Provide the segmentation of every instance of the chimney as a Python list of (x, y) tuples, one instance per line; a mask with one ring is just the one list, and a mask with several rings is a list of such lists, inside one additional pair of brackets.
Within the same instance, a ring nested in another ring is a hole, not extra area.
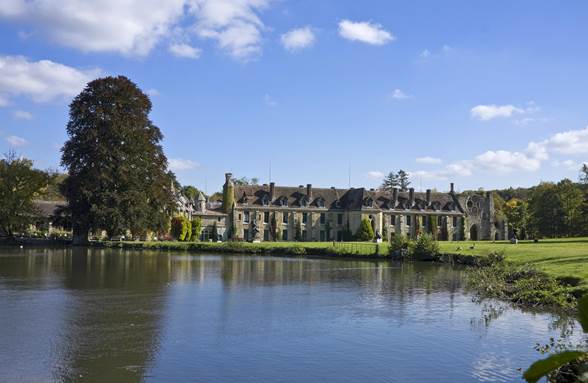
[(270, 182), (270, 201), (273, 201), (274, 200), (275, 184), (274, 182)]
[(308, 200), (311, 201), (312, 199), (312, 184), (307, 184), (306, 189), (307, 190), (306, 192)]
[(225, 180), (227, 184), (231, 181), (232, 177), (232, 173), (225, 173)]
[(431, 189), (427, 189), (426, 192), (426, 202), (427, 206), (430, 206), (431, 204)]
[(412, 208), (414, 205), (414, 188), (409, 188), (409, 208)]
[(397, 204), (398, 198), (398, 193), (399, 191), (397, 187), (393, 188), (392, 197), (392, 208), (395, 208)]
[(450, 183), (450, 193), (453, 194), (454, 192), (454, 183), (452, 183), (454, 182)]

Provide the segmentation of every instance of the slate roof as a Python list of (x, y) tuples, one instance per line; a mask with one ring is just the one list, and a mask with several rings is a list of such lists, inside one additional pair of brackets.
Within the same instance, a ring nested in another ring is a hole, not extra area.
[(50, 218), (55, 216), (58, 209), (62, 208), (67, 206), (67, 202), (63, 201), (49, 201), (35, 200), (33, 202), (34, 208), (36, 212), (39, 217)]
[[(270, 185), (235, 185), (235, 200), (238, 207), (257, 206), (288, 207), (304, 207), (349, 210), (372, 209), (380, 209), (384, 210), (397, 209), (402, 210), (408, 208), (409, 192), (399, 192), (397, 202), (393, 204), (393, 193), (382, 190), (369, 190), (362, 188), (339, 189), (335, 188), (312, 188), (312, 198), (308, 201), (306, 193), (306, 187), (292, 187), (274, 186), (274, 198), (270, 202)], [(426, 193), (415, 192), (413, 210), (442, 211), (459, 211), (459, 206), (451, 193), (431, 193), (431, 204), (427, 207), (426, 200)]]

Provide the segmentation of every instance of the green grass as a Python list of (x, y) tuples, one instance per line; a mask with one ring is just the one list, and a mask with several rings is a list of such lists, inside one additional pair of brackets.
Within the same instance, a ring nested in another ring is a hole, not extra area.
[(503, 252), (506, 260), (516, 265), (530, 264), (543, 271), (556, 277), (570, 277), (579, 279), (584, 286), (588, 285), (588, 238), (565, 238), (563, 239), (544, 239), (536, 243), (532, 241), (521, 241), (515, 245), (507, 241), (487, 242), (478, 241), (474, 242), (467, 241), (463, 242), (439, 242), (441, 253), (449, 253), (471, 255), (485, 255), (491, 252)]

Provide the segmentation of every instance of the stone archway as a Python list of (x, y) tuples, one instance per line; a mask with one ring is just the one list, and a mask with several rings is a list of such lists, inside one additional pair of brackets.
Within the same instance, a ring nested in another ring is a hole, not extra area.
[(470, 240), (476, 241), (477, 239), (478, 241), (478, 229), (476, 225), (475, 224), (470, 227)]

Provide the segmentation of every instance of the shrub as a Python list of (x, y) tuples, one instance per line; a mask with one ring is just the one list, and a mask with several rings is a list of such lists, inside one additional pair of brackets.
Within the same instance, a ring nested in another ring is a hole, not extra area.
[(371, 225), (370, 221), (366, 219), (363, 219), (359, 228), (356, 234), (356, 240), (361, 241), (369, 241), (373, 240), (374, 236), (374, 232)]
[(189, 227), (191, 225), (187, 218), (181, 216), (177, 216), (172, 219), (171, 226), (171, 234), (174, 239), (180, 241), (185, 241), (188, 233)]
[(439, 246), (432, 236), (428, 234), (420, 235), (414, 243), (412, 250), (412, 255), (418, 260), (432, 260), (436, 259), (439, 254)]
[(389, 254), (392, 256), (408, 256), (408, 250), (410, 246), (410, 242), (408, 238), (404, 235), (394, 235), (391, 239), (389, 247)]
[(192, 220), (192, 230), (191, 241), (195, 241), (199, 240), (202, 228), (202, 221), (200, 217), (197, 217)]

